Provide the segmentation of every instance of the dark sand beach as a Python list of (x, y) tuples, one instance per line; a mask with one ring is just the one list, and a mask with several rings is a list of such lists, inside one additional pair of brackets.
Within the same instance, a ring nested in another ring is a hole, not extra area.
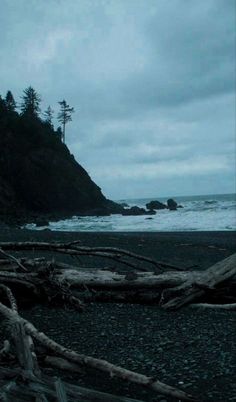
[[(118, 365), (153, 376), (164, 382), (181, 388), (193, 394), (203, 401), (236, 401), (236, 316), (235, 312), (187, 307), (177, 312), (166, 312), (156, 306), (132, 304), (115, 304), (89, 303), (82, 314), (69, 309), (56, 308), (50, 309), (46, 306), (32, 306), (22, 311), (22, 315), (29, 319), (40, 329), (59, 342), (82, 353), (107, 360)], [(0, 241), (66, 241), (80, 240), (82, 245), (91, 246), (108, 246), (119, 247), (188, 269), (204, 269), (236, 252), (236, 232), (224, 232), (120, 233), (111, 232), (107, 233), (31, 231), (5, 228), (0, 232)], [(116, 380), (110, 381), (107, 375), (88, 370), (77, 377), (69, 374), (64, 378), (84, 386), (131, 397), (145, 401), (169, 401), (174, 400), (157, 394), (135, 385)], [(98, 259), (95, 266), (110, 266), (111, 262)], [(58, 259), (73, 263), (67, 256), (59, 255)], [(52, 258), (52, 253), (43, 254), (48, 258)], [(94, 266), (95, 260), (89, 263)]]

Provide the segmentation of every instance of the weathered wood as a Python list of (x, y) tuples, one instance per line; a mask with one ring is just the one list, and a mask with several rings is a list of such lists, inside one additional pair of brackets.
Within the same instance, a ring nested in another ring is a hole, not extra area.
[(151, 272), (136, 272), (132, 274), (127, 272), (122, 274), (110, 271), (109, 270), (95, 269), (79, 271), (75, 269), (71, 270), (68, 269), (61, 272), (58, 276), (58, 280), (65, 281), (70, 284), (71, 287), (76, 288), (84, 285), (89, 288), (116, 289), (132, 289), (151, 288), (172, 287), (183, 283), (192, 275), (196, 280), (200, 280), (201, 276), (200, 272), (192, 272), (191, 275), (187, 272), (171, 272), (171, 271), (161, 274), (155, 274)]
[(12, 310), (17, 312), (18, 309), (16, 300), (11, 290), (12, 289), (8, 289), (10, 288), (4, 285), (0, 284), (0, 292), (6, 293), (4, 294), (6, 295), (9, 302), (10, 306)]
[(187, 401), (196, 401), (196, 399), (191, 395), (185, 392), (162, 382), (155, 378), (145, 376), (145, 375), (128, 370), (115, 365), (107, 361), (76, 353), (74, 351), (64, 347), (51, 339), (43, 333), (38, 331), (30, 322), (24, 319), (18, 314), (1, 303), (0, 304), (0, 311), (5, 317), (22, 323), (27, 334), (53, 353), (66, 359), (71, 362), (76, 363), (83, 366), (87, 366), (107, 373), (112, 377), (116, 377), (126, 381), (132, 382), (149, 388), (158, 393), (178, 398)]
[[(114, 395), (82, 387), (74, 384), (70, 384), (64, 381), (63, 383), (69, 402), (81, 401), (94, 402), (143, 402), (140, 400), (132, 399), (127, 397), (119, 396)], [(37, 396), (38, 398), (43, 395), (49, 397), (55, 396), (55, 389), (54, 385), (55, 379), (44, 374), (41, 379), (36, 378), (33, 380), (29, 377), (27, 385), (22, 384), (18, 387), (14, 382), (14, 387), (11, 391), (10, 395), (14, 395), (14, 402), (19, 393), (24, 396), (19, 399), (17, 399), (17, 402), (25, 402), (24, 397), (28, 394), (32, 395), (38, 394)], [(13, 378), (21, 373), (19, 369), (14, 369), (4, 368), (0, 366), (0, 379), (5, 377), (8, 378)], [(13, 402), (12, 398), (9, 402)]]
[(214, 309), (225, 310), (236, 311), (236, 303), (228, 304), (218, 304), (200, 303), (194, 303), (196, 304), (192, 304), (189, 306), (196, 308), (205, 308)]
[(57, 378), (55, 381), (54, 386), (55, 384), (56, 395), (58, 402), (68, 402), (68, 400), (65, 389), (64, 385), (60, 378)]
[[(140, 302), (157, 302), (158, 293), (148, 296), (147, 292), (154, 291), (159, 292), (164, 290), (161, 301), (164, 308), (179, 308), (183, 305), (190, 303), (205, 295), (215, 295), (215, 301), (219, 300), (224, 303), (235, 302), (233, 296), (236, 285), (236, 278), (235, 257), (231, 255), (230, 260), (231, 264), (230, 270), (227, 264), (228, 259), (216, 264), (205, 271), (186, 271), (182, 272), (170, 271), (158, 274), (151, 272), (116, 272), (106, 269), (82, 269), (79, 267), (54, 262), (50, 263), (46, 261), (36, 263), (37, 268), (35, 273), (32, 259), (31, 262), (31, 269), (28, 273), (18, 272), (0, 272), (0, 282), (4, 283), (10, 286), (11, 283), (21, 285), (26, 287), (38, 297), (41, 292), (41, 297), (52, 298), (57, 294), (57, 299), (60, 297), (64, 303), (68, 303), (79, 309), (83, 309), (85, 305), (77, 298), (83, 295), (83, 289), (94, 290), (97, 292), (93, 298), (92, 294), (86, 295), (85, 299), (100, 300), (105, 299), (104, 294), (98, 295), (99, 291), (117, 292), (110, 299), (123, 301), (130, 300), (129, 294), (125, 297), (121, 297), (120, 291), (139, 291), (143, 294), (140, 298)], [(186, 300), (177, 305), (177, 300), (182, 299), (185, 294)], [(175, 298), (175, 302), (171, 300)]]
[(18, 316), (15, 316), (15, 321), (11, 323), (12, 326), (11, 331), (15, 346), (18, 359), (21, 367), (25, 370), (29, 372), (32, 376), (35, 374), (39, 374), (39, 370), (36, 356), (33, 352), (33, 343), (31, 337), (26, 333), (23, 321), (18, 319)]
[[(90, 255), (94, 256), (107, 258), (112, 259), (121, 263), (122, 264), (134, 267), (138, 270), (143, 271), (149, 270), (142, 264), (141, 266), (137, 266), (134, 264), (129, 262), (130, 259), (151, 264), (155, 270), (162, 271), (167, 268), (168, 269), (177, 270), (181, 270), (181, 268), (176, 266), (175, 265), (157, 261), (151, 258), (131, 252), (127, 250), (122, 249), (113, 247), (92, 247), (80, 246), (78, 241), (75, 242), (65, 243), (52, 242), (54, 243), (40, 242), (0, 242), (0, 248), (3, 250), (39, 250), (43, 251), (47, 250), (71, 255), (74, 256), (83, 256)], [(127, 262), (127, 258), (129, 259)]]
[(8, 258), (9, 259), (13, 260), (13, 262), (15, 262), (21, 270), (26, 271), (26, 269), (18, 259), (11, 255), (7, 253), (0, 247), (0, 254), (1, 254)]
[(3, 347), (0, 351), (0, 359), (6, 357), (10, 352), (10, 342), (7, 340), (5, 340), (3, 346)]
[(45, 365), (48, 366), (48, 365), (52, 367), (60, 369), (64, 371), (68, 371), (70, 372), (77, 373), (81, 374), (83, 371), (81, 367), (74, 363), (68, 362), (68, 360), (66, 360), (60, 357), (52, 356), (46, 356), (44, 360)]
[[(92, 400), (72, 385), (50, 378), (42, 378), (34, 351), (33, 339), (56, 356), (49, 357), (47, 362), (60, 368), (79, 372), (80, 367), (85, 366), (108, 373), (111, 378), (115, 377), (141, 385), (151, 389), (158, 393), (183, 400), (190, 401), (196, 400), (192, 395), (163, 383), (156, 379), (114, 365), (104, 360), (82, 355), (64, 347), (41, 333), (28, 321), (24, 319), (18, 314), (16, 301), (10, 289), (5, 284), (20, 284), (35, 295), (52, 299), (58, 298), (77, 307), (82, 306), (77, 296), (87, 292), (87, 299), (99, 300), (102, 296), (123, 297), (123, 301), (138, 297), (142, 301), (153, 301), (158, 302), (161, 295), (161, 303), (164, 308), (175, 309), (198, 301), (223, 302), (228, 304), (213, 305), (208, 303), (195, 305), (202, 308), (223, 308), (234, 311), (236, 305), (234, 293), (236, 282), (236, 254), (212, 266), (205, 271), (173, 271), (157, 273), (157, 262), (124, 250), (103, 247), (99, 248), (92, 248), (80, 247), (75, 244), (50, 244), (51, 250), (73, 255), (87, 255), (111, 258), (133, 268), (132, 272), (123, 269), (116, 272), (105, 269), (87, 269), (53, 261), (49, 262), (41, 259), (24, 259), (10, 258), (4, 249), (3, 254), (6, 258), (5, 264), (1, 258), (0, 271), (0, 290), (7, 297), (11, 309), (0, 303), (0, 311), (10, 322), (17, 356), (22, 369), (18, 372), (27, 383), (26, 389), (14, 381), (15, 376), (11, 377), (5, 372), (4, 380), (9, 380), (3, 384), (5, 388), (1, 390), (0, 397), (18, 402), (23, 402), (35, 400), (42, 401), (53, 398), (60, 402), (70, 402), (81, 399)], [(34, 246), (40, 250), (49, 249), (49, 243), (13, 243), (20, 249), (30, 249)], [(148, 271), (146, 267), (141, 268), (131, 261), (127, 260), (128, 257), (154, 265), (156, 269)], [(109, 396), (102, 398), (94, 394), (94, 398), (99, 401), (116, 401)], [(12, 243), (5, 243), (6, 247), (12, 247)], [(123, 398), (117, 401), (129, 401)], [(0, 366), (0, 380), (2, 375)]]
[(189, 304), (203, 296), (206, 292), (210, 290), (214, 290), (217, 286), (221, 285), (228, 281), (236, 275), (236, 253), (229, 257), (215, 264), (202, 273), (199, 280), (192, 276), (184, 283), (181, 286), (177, 287), (170, 291), (168, 295), (169, 299), (166, 303), (164, 294), (162, 306), (167, 309), (177, 309), (182, 307), (187, 304)]

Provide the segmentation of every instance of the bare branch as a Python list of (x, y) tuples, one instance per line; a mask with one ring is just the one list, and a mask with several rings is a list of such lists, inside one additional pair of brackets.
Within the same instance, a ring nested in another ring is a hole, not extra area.
[(21, 263), (18, 259), (11, 255), (7, 253), (0, 247), (0, 253), (10, 259), (14, 261), (23, 271), (27, 271), (27, 270)]

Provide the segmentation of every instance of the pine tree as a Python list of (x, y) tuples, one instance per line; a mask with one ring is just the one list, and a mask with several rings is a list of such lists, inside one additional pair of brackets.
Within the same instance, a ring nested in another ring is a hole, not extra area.
[(0, 94), (0, 117), (4, 116), (5, 115), (7, 110), (6, 107), (6, 103), (5, 101), (1, 96)]
[(48, 107), (44, 112), (43, 114), (45, 118), (45, 122), (53, 128), (52, 120), (53, 118), (54, 111), (49, 105)]
[(37, 92), (30, 86), (24, 90), (24, 94), (22, 97), (23, 100), (21, 104), (21, 109), (22, 115), (28, 115), (34, 117), (38, 117), (38, 116), (40, 112), (40, 106), (41, 98)]
[(74, 111), (74, 108), (69, 106), (66, 102), (67, 101), (63, 100), (59, 102), (61, 108), (59, 113), (58, 114), (58, 120), (61, 124), (62, 123), (63, 130), (62, 135), (62, 140), (65, 144), (65, 126), (68, 122), (72, 120), (71, 115)]
[(6, 95), (5, 102), (6, 107), (8, 112), (14, 112), (16, 108), (16, 103), (13, 96), (11, 91), (9, 90), (8, 90)]

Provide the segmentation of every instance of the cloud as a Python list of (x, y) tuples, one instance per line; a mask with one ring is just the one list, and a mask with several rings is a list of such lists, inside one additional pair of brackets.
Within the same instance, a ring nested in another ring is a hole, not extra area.
[(226, 158), (224, 156), (212, 157), (202, 157), (189, 158), (185, 160), (170, 159), (170, 161), (153, 162), (146, 164), (138, 164), (140, 163), (121, 165), (113, 165), (111, 169), (104, 169), (104, 167), (98, 168), (96, 172), (96, 177), (105, 177), (114, 179), (119, 178), (134, 180), (138, 178), (139, 180), (165, 178), (171, 177), (173, 178), (177, 176), (180, 177), (200, 175), (206, 176), (210, 173), (215, 173), (229, 170), (229, 165)]
[(98, 0), (52, 0), (46, 1), (2, 0), (0, 20), (1, 95), (10, 89), (18, 100), (24, 88), (31, 84), (43, 98), (42, 110), (50, 104), (57, 111), (57, 102), (63, 98), (76, 109), (73, 120), (67, 127), (66, 140), (70, 150), (98, 183), (108, 197), (121, 198), (130, 195), (139, 197), (139, 193), (150, 195), (158, 180), (161, 194), (166, 194), (174, 189), (179, 193), (208, 192), (230, 192), (234, 190), (235, 143), (235, 0), (207, 0), (203, 1), (187, 0)]
[(63, 53), (64, 47), (68, 47), (69, 43), (72, 38), (72, 32), (68, 30), (61, 29), (59, 30), (54, 30), (47, 33), (47, 36), (43, 35), (36, 41), (30, 38), (25, 44), (21, 57), (21, 61), (27, 65), (30, 71), (32, 69), (36, 70), (40, 70), (45, 64), (52, 63), (56, 59), (61, 58), (61, 54)]

